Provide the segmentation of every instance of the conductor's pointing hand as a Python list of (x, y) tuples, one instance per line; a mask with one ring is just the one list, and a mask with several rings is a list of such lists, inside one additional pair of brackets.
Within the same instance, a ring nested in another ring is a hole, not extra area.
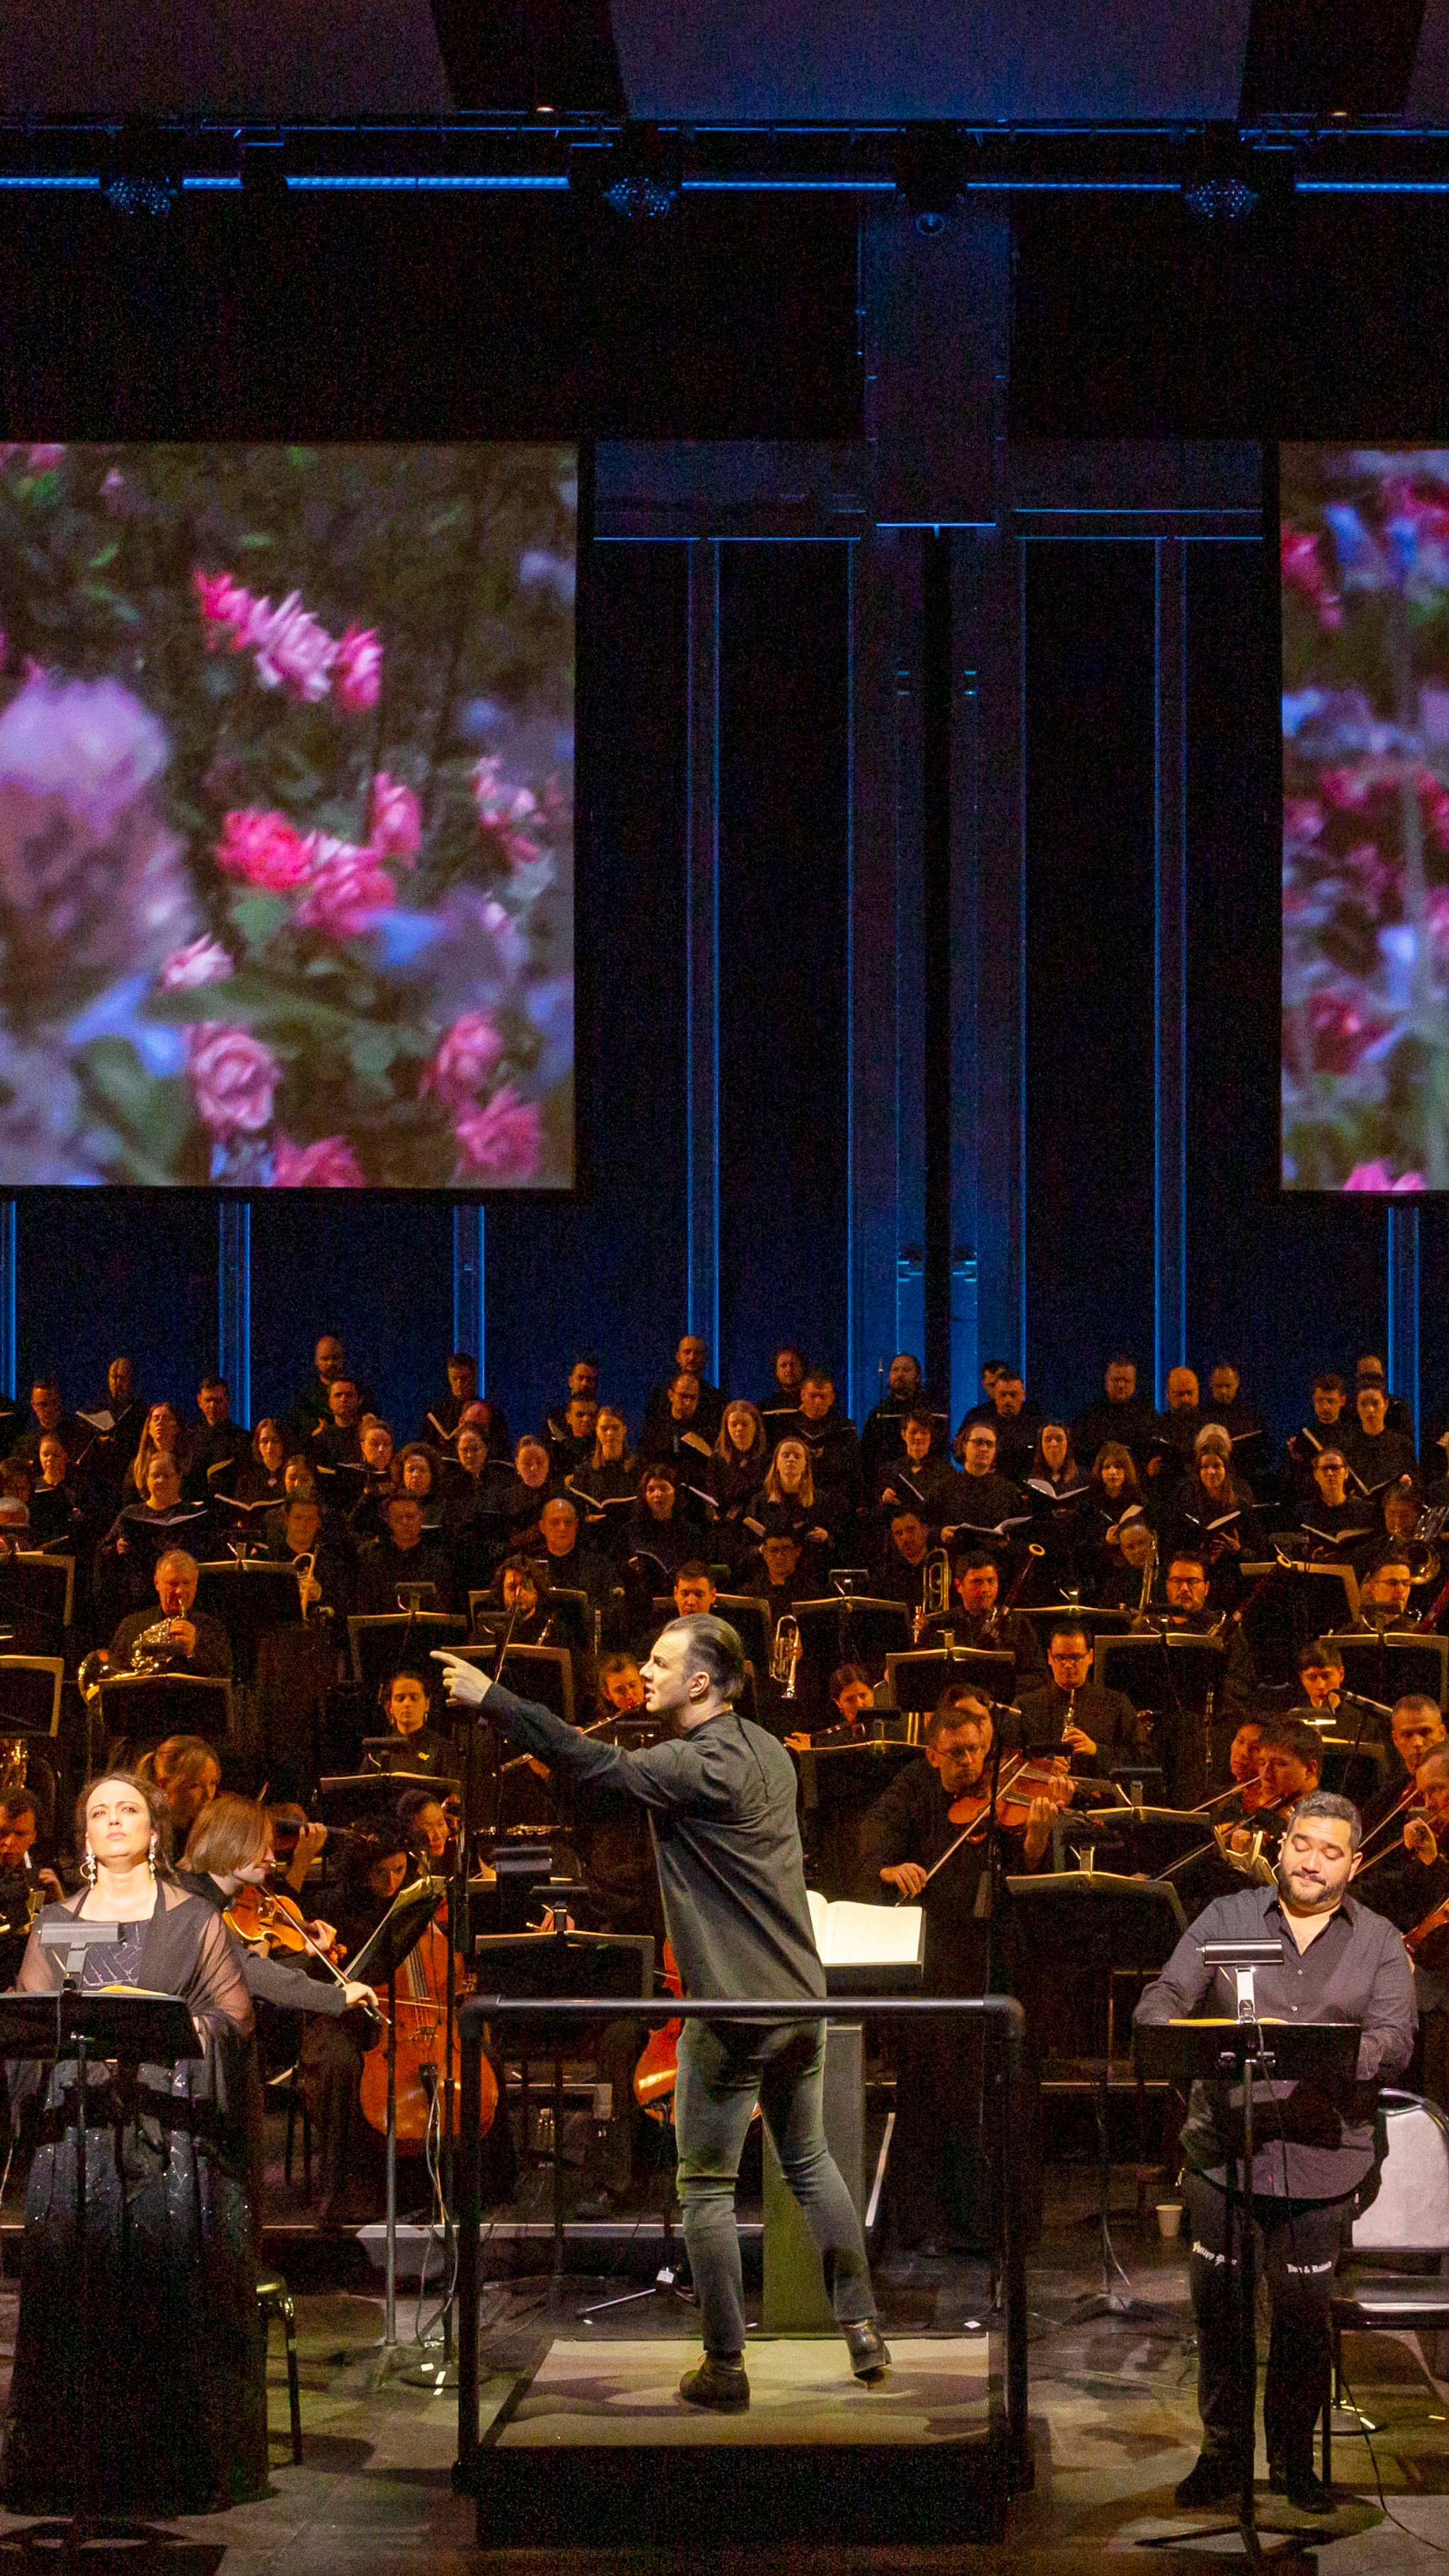
[(433, 1650), (431, 1659), (442, 1665), (449, 1703), (468, 1707), (480, 1705), (489, 1686), (489, 1677), (476, 1666), (445, 1650)]

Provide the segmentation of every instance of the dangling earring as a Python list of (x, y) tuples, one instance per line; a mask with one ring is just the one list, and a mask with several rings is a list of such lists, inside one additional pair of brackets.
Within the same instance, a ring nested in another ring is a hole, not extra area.
[(153, 1830), (148, 1851), (148, 1866), (154, 1882), (158, 1876), (157, 1866), (158, 1834)]
[(94, 1886), (97, 1875), (97, 1867), (94, 1855), (87, 1841), (82, 1865), (82, 1875), (90, 1886)]

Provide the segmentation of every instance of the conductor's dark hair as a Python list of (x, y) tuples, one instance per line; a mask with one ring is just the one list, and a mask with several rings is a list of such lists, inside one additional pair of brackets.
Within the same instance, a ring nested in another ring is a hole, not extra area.
[(1316, 1728), (1305, 1719), (1286, 1714), (1272, 1719), (1264, 1727), (1259, 1739), (1259, 1753), (1273, 1750), (1289, 1754), (1316, 1772), (1321, 1771), (1323, 1754), (1322, 1739)]
[(691, 1664), (704, 1671), (720, 1695), (731, 1701), (738, 1697), (746, 1679), (746, 1656), (740, 1636), (729, 1623), (711, 1614), (699, 1613), (673, 1620), (663, 1633), (680, 1632), (686, 1637)]
[(1289, 1820), (1289, 1831), (1302, 1818), (1322, 1818), (1343, 1821), (1349, 1825), (1350, 1852), (1358, 1852), (1363, 1838), (1363, 1827), (1359, 1811), (1352, 1801), (1334, 1792), (1314, 1789), (1298, 1801)]

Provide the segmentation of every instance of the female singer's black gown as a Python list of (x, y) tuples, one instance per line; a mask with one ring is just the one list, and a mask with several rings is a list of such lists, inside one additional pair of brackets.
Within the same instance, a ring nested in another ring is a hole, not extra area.
[[(197, 2513), (246, 2501), (267, 2491), (265, 2338), (257, 2309), (254, 2240), (245, 2191), (246, 2059), (252, 2044), (252, 2007), (222, 1918), (201, 1900), (163, 1882), (151, 1921), (121, 1927), (125, 1938), (87, 1951), (85, 1985), (129, 1984), (186, 2000), (206, 2043), (206, 2055), (169, 2069), (142, 2066), (134, 2101), (120, 2100), (109, 2068), (93, 2068), (87, 2092), (87, 2289), (82, 2307), (76, 2261), (75, 2065), (48, 2070), (28, 2191), (15, 2357), (4, 2441), (3, 2496), (12, 2511), (70, 2511), (78, 2500), (78, 2371), (85, 2369), (93, 2508), (101, 2513)], [(33, 1930), (18, 1981), (19, 1991), (52, 1992), (61, 1982), (60, 1966)], [(80, 1910), (77, 1899), (46, 1909), (43, 1921)]]

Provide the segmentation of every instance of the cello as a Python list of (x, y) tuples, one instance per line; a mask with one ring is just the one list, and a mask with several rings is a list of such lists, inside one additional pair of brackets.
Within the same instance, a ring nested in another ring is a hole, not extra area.
[[(636, 2064), (632, 2085), (637, 2103), (649, 2116), (668, 2121), (671, 2116), (672, 2099), (677, 2078), (677, 2050), (683, 2022), (675, 2016), (651, 2033)], [(666, 1992), (676, 1997), (682, 1997), (682, 1982), (672, 1947), (666, 1938), (663, 1947), (663, 1983)]]
[[(461, 2065), (456, 2026), (449, 2041), (447, 2000), (448, 1936), (433, 1919), (403, 1964), (396, 1980), (396, 2012), (394, 2125), (397, 2143), (421, 2145), (427, 2138), (436, 2103), (452, 2077), (452, 2132), (459, 2128)], [(388, 2046), (385, 2026), (368, 2048), (361, 2073), (360, 2100), (364, 2115), (374, 2129), (385, 2135), (388, 2122)], [(498, 2102), (497, 2081), (486, 2054), (481, 2061), (482, 2085), (480, 2135), (491, 2129)]]

